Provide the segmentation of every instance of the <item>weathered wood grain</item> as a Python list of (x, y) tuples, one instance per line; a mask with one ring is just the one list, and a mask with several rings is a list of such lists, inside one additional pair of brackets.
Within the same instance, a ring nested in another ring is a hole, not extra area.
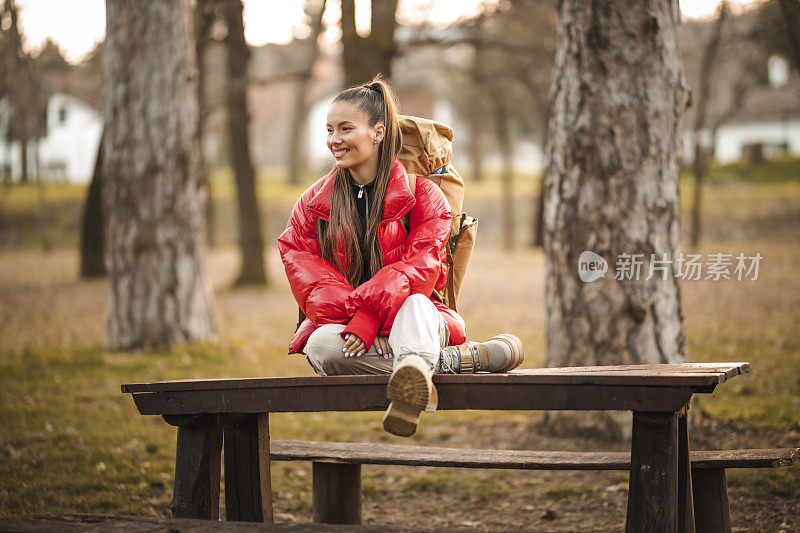
[[(290, 440), (272, 440), (270, 444), (270, 459), (280, 461), (304, 460), (313, 461), (333, 461), (354, 464), (393, 465), (502, 469), (557, 470), (628, 470), (630, 466), (630, 452), (583, 452), (471, 449), (366, 443), (298, 441)], [(797, 459), (800, 448), (778, 449), (707, 451), (691, 451), (690, 456), (693, 469), (740, 468), (757, 468), (791, 466)]]
[(224, 425), (225, 493), (226, 516), (228, 520), (235, 521), (262, 522), (273, 523), (273, 515), (270, 470), (270, 453), (268, 413), (252, 415), (242, 415), (226, 417)]
[(693, 492), (691, 480), (691, 467), (690, 446), (688, 436), (688, 405), (678, 414), (678, 529), (680, 533), (695, 533), (695, 525), (693, 499)]
[(55, 531), (70, 533), (118, 532), (123, 533), (179, 532), (186, 533), (231, 532), (273, 532), (278, 531), (290, 533), (350, 533), (419, 532), (432, 530), (411, 529), (407, 527), (349, 525), (303, 524), (280, 524), (276, 525), (229, 522), (217, 522), (207, 520), (133, 516), (122, 516), (91, 514), (49, 514), (37, 515), (0, 525), (0, 533), (51, 533)]
[[(683, 387), (701, 387), (719, 384), (734, 376), (749, 372), (749, 363), (682, 363), (684, 364), (606, 366), (526, 369), (516, 370), (506, 373), (486, 373), (455, 375), (434, 375), (435, 384), (554, 384), (643, 385)], [(121, 387), (122, 393), (136, 393), (173, 391), (299, 387), (319, 386), (386, 385), (389, 376), (373, 375), (352, 376), (264, 377), (257, 378), (207, 379), (179, 380), (126, 384)]]
[(222, 437), (218, 415), (205, 415), (196, 419), (190, 424), (180, 426), (178, 430), (174, 489), (171, 507), (173, 516), (181, 518), (198, 518), (215, 520), (219, 518), (220, 458)]
[[(437, 383), (440, 410), (639, 410), (673, 412), (681, 408), (697, 390), (693, 388), (600, 385), (573, 385), (509, 384), (502, 386), (484, 383), (462, 384)], [(304, 412), (355, 411), (379, 411), (387, 408), (386, 385), (384, 383), (355, 387), (326, 385), (299, 387), (290, 390), (279, 388), (223, 389), (186, 391), (170, 391), (132, 394), (140, 414), (146, 415), (214, 413)]]
[(697, 531), (705, 533), (731, 533), (730, 509), (728, 495), (725, 468), (715, 469), (693, 469), (692, 473), (694, 492), (695, 522)]
[(634, 412), (629, 483), (629, 492), (626, 525), (626, 531), (630, 533), (648, 531), (677, 532), (678, 493), (678, 464), (677, 413)]
[(321, 461), (313, 461), (313, 502), (312, 511), (314, 523), (339, 524), (361, 524), (361, 464), (349, 464)]

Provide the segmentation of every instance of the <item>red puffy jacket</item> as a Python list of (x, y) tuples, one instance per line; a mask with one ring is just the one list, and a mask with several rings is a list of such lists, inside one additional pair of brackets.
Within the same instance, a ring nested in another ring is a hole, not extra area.
[[(378, 237), (383, 267), (366, 282), (354, 289), (334, 264), (322, 258), (316, 233), (316, 218), (329, 220), (331, 197), (335, 173), (323, 177), (306, 190), (294, 206), (285, 230), (278, 239), (278, 246), (293, 295), (307, 317), (296, 332), (289, 346), (289, 353), (301, 353), (309, 336), (319, 326), (330, 323), (347, 324), (345, 331), (355, 333), (369, 348), (378, 334), (388, 335), (400, 306), (408, 295), (418, 293), (429, 295), (445, 286), (447, 278), (446, 253), (445, 248), (451, 225), (451, 211), (443, 192), (429, 179), (417, 179), (416, 194), (411, 193), (405, 167), (396, 159), (392, 168), (385, 195)], [(460, 344), (466, 341), (463, 320), (453, 311), (437, 300), (432, 300), (448, 325), (450, 344)], [(408, 213), (409, 232), (407, 236), (401, 220)], [(344, 251), (341, 245), (339, 251), (342, 264), (346, 264)]]

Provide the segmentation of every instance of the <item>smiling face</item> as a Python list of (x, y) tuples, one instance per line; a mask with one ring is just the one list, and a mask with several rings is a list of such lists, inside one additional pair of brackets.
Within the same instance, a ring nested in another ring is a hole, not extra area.
[(327, 119), (327, 144), (336, 161), (337, 168), (348, 168), (356, 181), (363, 184), (373, 180), (377, 171), (377, 167), (379, 147), (385, 131), (384, 125), (380, 123), (370, 126), (368, 121), (368, 117), (363, 113), (352, 103), (344, 101), (336, 101), (329, 107)]

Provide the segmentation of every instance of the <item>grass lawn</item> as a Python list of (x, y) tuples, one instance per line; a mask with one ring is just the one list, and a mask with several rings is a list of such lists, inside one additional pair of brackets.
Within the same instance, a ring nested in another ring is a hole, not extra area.
[[(106, 295), (105, 281), (78, 281), (77, 233), (84, 186), (47, 184), (47, 217), (39, 217), (39, 192), (34, 186), (10, 188), (0, 194), (0, 521), (43, 512), (88, 512), (169, 516), (176, 431), (157, 417), (140, 417), (129, 396), (120, 394), (120, 383), (164, 379), (312, 375), (304, 359), (284, 354), (297, 315), (274, 246), (266, 251), (272, 284), (266, 288), (229, 289), (238, 270), (231, 177), (221, 170), (213, 175), (218, 243), (208, 258), (216, 293), (219, 342), (128, 353), (103, 348)], [(796, 160), (760, 179), (737, 169), (715, 168), (704, 198), (705, 241), (696, 253), (762, 254), (763, 258), (757, 281), (684, 281), (682, 291), (690, 361), (751, 361), (753, 372), (697, 402), (706, 427), (720, 432), (699, 431), (698, 444), (725, 447), (799, 446), (800, 439), (800, 218), (800, 163)], [(498, 527), (521, 523), (533, 528), (543, 508), (557, 509), (560, 522), (542, 522), (542, 528), (580, 528), (588, 509), (615, 509), (622, 513), (595, 527), (614, 531), (624, 517), (625, 488), (627, 476), (621, 473), (533, 475), (523, 472), (364, 467), (364, 512), (368, 523), (406, 524), (403, 504), (419, 509), (416, 525)], [(544, 363), (544, 259), (541, 250), (523, 248), (508, 254), (497, 246), (500, 186), (495, 176), (485, 182), (468, 190), (467, 207), (481, 215), (480, 236), (460, 305), (474, 340), (505, 331), (517, 333), (526, 345), (526, 368)], [(426, 415), (412, 443), (460, 447), (465, 446), (581, 448), (582, 440), (541, 435), (535, 419), (523, 413), (447, 412)], [(273, 438), (407, 443), (382, 431), (379, 413), (273, 414), (270, 427)], [(783, 514), (800, 496), (800, 467), (775, 470), (733, 471), (729, 476), (735, 521), (746, 528), (758, 511), (754, 500)], [(272, 468), (277, 520), (310, 522), (310, 464), (281, 462)], [(276, 236), (301, 188), (282, 185), (277, 170), (260, 172), (259, 187), (268, 235)], [(532, 176), (518, 176), (520, 216), (530, 216)], [(521, 515), (497, 513), (493, 506), (507, 503)], [(55, 246), (48, 252), (39, 249), (43, 230)], [(686, 210), (691, 184), (685, 177), (681, 185)]]

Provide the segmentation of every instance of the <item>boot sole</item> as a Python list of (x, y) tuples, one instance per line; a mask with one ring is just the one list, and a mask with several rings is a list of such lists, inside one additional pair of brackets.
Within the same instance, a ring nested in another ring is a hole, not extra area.
[(506, 372), (519, 366), (524, 360), (524, 348), (522, 342), (517, 336), (510, 334), (501, 334), (489, 340), (500, 340), (506, 342), (509, 346), (511, 350), (511, 360), (507, 366), (498, 372)]
[(435, 398), (436, 392), (429, 377), (419, 368), (413, 364), (399, 367), (391, 376), (387, 386), (387, 396), (391, 402), (383, 418), (384, 429), (388, 432), (395, 435), (405, 437), (413, 435), (418, 427), (420, 414), (428, 405), (430, 400)]

